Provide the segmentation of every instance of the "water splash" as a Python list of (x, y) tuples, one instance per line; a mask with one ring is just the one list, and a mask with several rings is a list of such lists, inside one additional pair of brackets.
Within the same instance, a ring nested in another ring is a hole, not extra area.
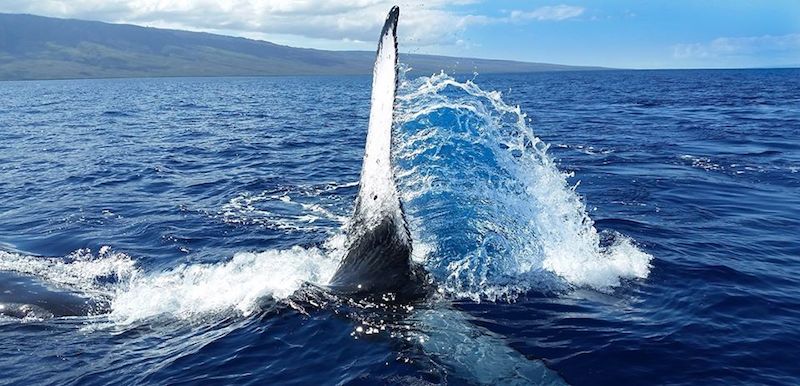
[(40, 278), (50, 283), (70, 289), (96, 295), (102, 295), (106, 293), (116, 284), (128, 280), (138, 272), (135, 262), (131, 257), (125, 254), (112, 251), (110, 247), (104, 245), (95, 256), (89, 249), (79, 249), (61, 258), (49, 258), (32, 256), (23, 254), (0, 251), (0, 271), (10, 271)]
[(265, 298), (279, 300), (287, 298), (301, 287), (305, 282), (326, 283), (335, 271), (338, 261), (329, 258), (321, 249), (294, 247), (288, 250), (272, 250), (256, 253), (249, 252), (238, 253), (228, 262), (206, 265), (182, 265), (165, 272), (135, 277), (116, 291), (111, 306), (110, 318), (119, 323), (129, 323), (157, 315), (170, 315), (177, 318), (186, 319), (205, 314), (232, 310), (246, 316), (258, 311)]
[[(141, 320), (164, 315), (179, 319), (190, 319), (211, 314), (230, 314), (249, 315), (260, 310), (266, 299), (277, 301), (287, 298), (307, 282), (327, 283), (338, 265), (338, 260), (330, 258), (337, 253), (315, 248), (306, 249), (297, 246), (287, 250), (273, 250), (237, 253), (229, 261), (212, 264), (181, 265), (162, 272), (147, 272), (137, 267), (133, 258), (104, 246), (96, 255), (87, 249), (82, 249), (62, 258), (47, 258), (0, 251), (0, 270), (16, 272), (39, 278), (54, 286), (79, 293), (109, 304), (108, 319), (116, 324), (130, 324)], [(333, 238), (329, 244), (334, 248), (342, 244)]]
[(504, 298), (545, 284), (558, 286), (560, 282), (547, 276), (558, 276), (570, 286), (587, 286), (604, 291), (619, 285), (621, 279), (646, 277), (649, 272), (651, 256), (638, 249), (629, 238), (619, 235), (609, 235), (613, 242), (603, 243), (580, 197), (567, 180), (570, 175), (560, 172), (547, 153), (548, 146), (539, 139), (526, 124), (526, 117), (519, 108), (506, 105), (498, 91), (486, 92), (471, 81), (460, 82), (443, 73), (402, 82), (398, 99), (396, 150), (396, 173), (415, 238), (432, 250), (425, 257), (425, 265), (450, 294), (477, 300)]

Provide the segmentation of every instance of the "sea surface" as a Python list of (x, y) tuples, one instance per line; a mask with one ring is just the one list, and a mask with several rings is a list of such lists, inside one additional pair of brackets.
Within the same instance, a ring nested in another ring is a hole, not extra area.
[(370, 77), (190, 78), (0, 82), (0, 272), (29, 286), (88, 298), (101, 305), (90, 316), (0, 318), (0, 385), (215, 384), (525, 384), (794, 385), (800, 378), (800, 69), (558, 72), (510, 75), (429, 76), (410, 70), (400, 83), (395, 120), (395, 174), (414, 240), (414, 258), (431, 274), (437, 290), (414, 304), (371, 304), (309, 290), (307, 283), (324, 285), (334, 272), (347, 242), (344, 234), (357, 190), (369, 111)]

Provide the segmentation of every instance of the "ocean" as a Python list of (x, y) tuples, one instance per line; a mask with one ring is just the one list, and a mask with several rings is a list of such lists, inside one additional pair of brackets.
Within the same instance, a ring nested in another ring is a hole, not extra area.
[(356, 196), (369, 114), (370, 80), (368, 76), (126, 79), (0, 82), (0, 278), (30, 290), (41, 288), (91, 299), (103, 310), (87, 316), (0, 318), (0, 385), (198, 384), (528, 384), (789, 385), (800, 381), (800, 69), (601, 71), (459, 76), (418, 74), (412, 69), (400, 81), (395, 119), (394, 172), (414, 241), (413, 257), (430, 273), (436, 288), (428, 298), (409, 304), (372, 304), (305, 290), (307, 283), (324, 285), (334, 272), (347, 242), (343, 234)]

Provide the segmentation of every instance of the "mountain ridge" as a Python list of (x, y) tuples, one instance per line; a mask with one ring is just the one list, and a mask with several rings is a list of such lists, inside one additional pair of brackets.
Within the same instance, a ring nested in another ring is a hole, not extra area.
[[(208, 33), (71, 19), (64, 19), (24, 14), (12, 14), (0, 13), (0, 80), (153, 77), (304, 75), (351, 75), (371, 73), (375, 53), (371, 51), (331, 51), (308, 48), (296, 48), (266, 41)], [(433, 73), (443, 70), (450, 73), (512, 73), (554, 71), (598, 70), (603, 67), (576, 66), (491, 59), (468, 58), (401, 53), (400, 59), (419, 73)]]

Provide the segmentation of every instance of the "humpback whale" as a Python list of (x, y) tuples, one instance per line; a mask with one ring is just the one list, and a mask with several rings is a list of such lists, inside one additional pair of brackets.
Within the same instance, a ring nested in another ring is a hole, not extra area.
[(389, 292), (401, 296), (414, 296), (422, 293), (427, 280), (423, 269), (411, 260), (411, 238), (394, 178), (391, 150), (392, 144), (393, 116), (398, 78), (397, 25), (400, 9), (395, 5), (388, 14), (380, 35), (373, 72), (369, 123), (358, 193), (352, 217), (348, 225), (347, 236), (348, 247), (345, 255), (327, 287), (335, 292), (352, 295), (372, 294)]
[[(381, 32), (373, 72), (370, 115), (359, 188), (352, 217), (347, 226), (347, 252), (329, 283), (323, 290), (348, 296), (366, 296), (390, 293), (397, 299), (415, 298), (427, 293), (427, 276), (424, 269), (411, 260), (411, 238), (393, 175), (391, 154), (394, 104), (398, 78), (397, 65), (398, 60), (396, 31), (400, 8), (395, 6), (390, 11)], [(0, 316), (41, 318), (83, 315), (108, 312), (107, 304), (61, 288), (56, 288), (37, 278), (12, 272), (0, 272)]]

